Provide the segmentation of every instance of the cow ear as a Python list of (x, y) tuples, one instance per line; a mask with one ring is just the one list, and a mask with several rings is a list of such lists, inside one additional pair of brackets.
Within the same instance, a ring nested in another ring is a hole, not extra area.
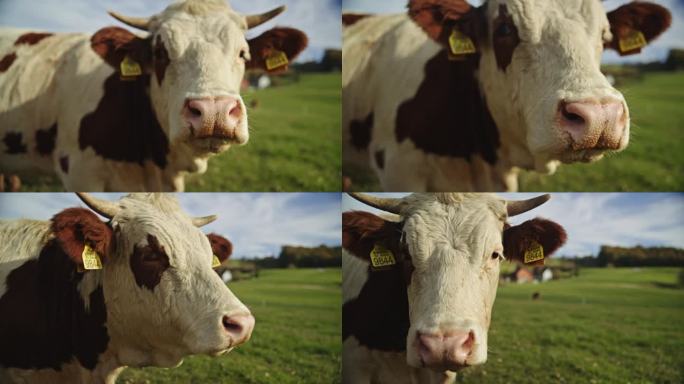
[(454, 29), (458, 29), (461, 33), (469, 37), (475, 44), (479, 37), (484, 35), (482, 27), (486, 24), (481, 20), (482, 14), (478, 9), (473, 7), (466, 0), (410, 0), (408, 6), (408, 13), (412, 20), (422, 28), (428, 35), (432, 39), (444, 45), (448, 45), (448, 40), (450, 35)]
[(398, 247), (402, 233), (397, 228), (397, 223), (388, 221), (371, 213), (362, 211), (343, 212), (343, 231), (342, 242), (343, 248), (355, 256), (366, 261), (370, 261), (370, 252), (378, 242), (388, 248), (393, 249)]
[(532, 248), (532, 244), (535, 242), (541, 245), (544, 253), (544, 258), (549, 256), (565, 243), (567, 235), (563, 227), (555, 222), (539, 218), (535, 218), (519, 225), (507, 227), (504, 231), (503, 239), (504, 251), (504, 256), (510, 261), (524, 262), (524, 256), (526, 252)]
[(257, 37), (248, 41), (251, 59), (247, 64), (247, 69), (261, 69), (276, 73), (287, 69), (287, 65), (281, 65), (275, 68), (267, 65), (267, 60), (280, 52), (284, 53), (290, 63), (297, 57), (299, 53), (305, 49), (308, 43), (308, 38), (302, 31), (291, 28), (273, 28), (263, 33)]
[(91, 48), (111, 66), (118, 70), (124, 58), (128, 56), (132, 60), (140, 65), (143, 70), (148, 68), (151, 61), (151, 44), (149, 40), (139, 37), (132, 33), (122, 28), (116, 27), (106, 27), (96, 32), (91, 38)]
[(51, 229), (60, 247), (75, 264), (80, 266), (84, 264), (82, 256), (86, 245), (92, 248), (100, 257), (103, 262), (108, 258), (112, 241), (112, 230), (110, 226), (100, 220), (92, 211), (82, 208), (70, 208), (62, 211), (54, 216), (52, 219)]
[(618, 51), (622, 56), (639, 53), (642, 49), (637, 45), (633, 48), (634, 44), (622, 44), (626, 50), (621, 49), (620, 40), (624, 41), (637, 32), (641, 32), (648, 44), (671, 26), (671, 15), (668, 9), (656, 4), (636, 1), (623, 5), (607, 14), (613, 38), (613, 40), (605, 46)]
[(233, 246), (231, 242), (226, 238), (216, 234), (212, 233), (207, 235), (211, 245), (213, 254), (217, 256), (220, 262), (222, 263), (229, 258), (232, 254), (233, 250)]

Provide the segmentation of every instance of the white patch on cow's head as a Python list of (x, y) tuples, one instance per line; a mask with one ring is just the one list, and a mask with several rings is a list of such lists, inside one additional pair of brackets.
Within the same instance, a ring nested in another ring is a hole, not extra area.
[[(629, 138), (629, 114), (623, 95), (611, 86), (600, 70), (601, 56), (604, 44), (611, 41), (610, 26), (603, 6), (599, 0), (489, 0), (485, 6), (487, 36), (483, 40), (479, 75), (492, 114), (506, 142), (514, 142), (516, 137), (524, 137), (524, 144), (527, 148), (527, 159), (516, 159), (520, 163), (533, 165), (543, 171), (551, 160), (572, 161), (591, 161), (599, 159), (608, 150), (622, 150), (627, 146)], [(581, 128), (580, 117), (585, 115), (587, 126)], [(512, 49), (512, 56), (504, 51)]]
[(250, 315), (249, 311), (224, 284), (212, 268), (212, 250), (207, 236), (194, 226), (190, 217), (185, 214), (172, 196), (135, 194), (123, 198), (117, 203), (121, 209), (110, 221), (114, 232), (114, 253), (105, 263), (102, 273), (102, 282), (107, 310), (107, 326), (113, 344), (120, 346), (133, 361), (122, 361), (123, 364), (132, 365), (148, 364), (170, 366), (178, 364), (185, 355), (198, 353), (217, 354), (227, 351), (236, 344), (224, 323), (226, 317)]
[[(492, 258), (493, 253), (503, 254), (502, 235), (506, 212), (505, 202), (493, 196), (478, 194), (414, 194), (404, 199), (406, 209), (401, 212), (404, 219), (404, 235), (414, 269), (408, 289), (409, 311), (411, 325), (407, 338), (407, 363), (418, 368), (426, 364), (420, 350), (420, 335), (437, 335), (443, 339), (456, 334), (471, 334), (473, 339), (471, 351), (465, 359), (452, 359), (444, 362), (443, 369), (455, 369), (461, 366), (485, 363), (487, 356), (487, 334), (491, 318), (491, 312), (498, 283), (500, 257)], [(455, 366), (453, 360), (461, 360)]]

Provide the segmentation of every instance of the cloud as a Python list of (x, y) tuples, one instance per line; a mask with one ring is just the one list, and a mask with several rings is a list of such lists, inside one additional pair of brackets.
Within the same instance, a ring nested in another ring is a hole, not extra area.
[[(673, 18), (672, 26), (663, 35), (643, 49), (640, 54), (623, 57), (611, 50), (607, 50), (604, 54), (603, 58), (603, 62), (607, 64), (626, 63), (638, 63), (664, 60), (671, 48), (684, 48), (684, 3), (680, 0), (652, 0), (650, 1), (664, 6), (671, 11)], [(381, 1), (369, 0), (344, 0), (342, 7), (345, 12), (376, 13), (400, 13), (405, 11), (408, 0), (385, 0)], [(625, 3), (632, 1), (630, 0), (607, 0), (603, 2), (606, 10), (610, 11)], [(468, 1), (474, 5), (480, 5), (483, 1)]]
[[(148, 16), (162, 11), (170, 1), (124, 0), (41, 0), (38, 8), (35, 2), (23, 0), (1, 0), (0, 5), (0, 25), (23, 28), (60, 32), (83, 32), (92, 33), (107, 25), (123, 25), (109, 16), (105, 11), (112, 10), (131, 16)], [(309, 47), (299, 56), (298, 61), (317, 60), (321, 58), (325, 48), (341, 48), (341, 25), (340, 20), (341, 4), (339, 0), (320, 0), (312, 1), (290, 0), (254, 0), (248, 1), (236, 0), (230, 2), (236, 11), (247, 14), (261, 13), (281, 5), (286, 5), (288, 9), (273, 20), (248, 32), (248, 37), (255, 37), (260, 33), (275, 26), (290, 26), (303, 30), (309, 38)]]
[[(568, 233), (568, 242), (556, 254), (567, 256), (579, 256), (591, 254), (597, 254), (601, 245), (630, 246), (642, 245), (647, 246), (670, 246), (684, 248), (684, 194), (678, 193), (554, 193), (550, 201), (534, 210), (508, 220), (513, 224), (518, 224), (535, 217), (544, 217), (562, 224)], [(342, 206), (343, 210), (365, 210), (377, 212), (345, 195)], [(524, 199), (540, 195), (536, 193), (528, 194), (517, 193), (513, 194), (499, 194), (503, 199)], [(377, 194), (384, 196), (400, 197), (406, 194)]]
[[(281, 245), (317, 246), (321, 244), (336, 246), (341, 243), (341, 227), (339, 194), (335, 193), (185, 193), (176, 195), (185, 211), (193, 216), (219, 215), (218, 220), (202, 228), (205, 233), (214, 232), (226, 236), (235, 244), (235, 258), (272, 255), (279, 255)], [(60, 193), (33, 193), (11, 194), (0, 194), (0, 218), (5, 219), (25, 218), (47, 220), (64, 208), (84, 205), (74, 194)], [(100, 198), (114, 201), (124, 194), (94, 194)]]

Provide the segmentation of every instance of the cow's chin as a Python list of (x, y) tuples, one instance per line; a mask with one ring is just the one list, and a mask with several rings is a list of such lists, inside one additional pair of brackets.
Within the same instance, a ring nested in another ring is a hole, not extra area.
[(237, 144), (236, 140), (220, 137), (209, 137), (207, 138), (201, 138), (191, 139), (190, 145), (195, 148), (195, 151), (199, 153), (218, 154), (228, 150), (232, 144)]
[(606, 153), (612, 152), (612, 151), (593, 149), (584, 149), (582, 150), (570, 150), (563, 152), (559, 155), (559, 160), (562, 162), (567, 164), (581, 162), (588, 163), (595, 162), (602, 159)]

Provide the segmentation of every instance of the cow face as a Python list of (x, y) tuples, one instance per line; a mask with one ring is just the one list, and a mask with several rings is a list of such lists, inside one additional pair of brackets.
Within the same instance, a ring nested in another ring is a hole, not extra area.
[[(223, 151), (233, 144), (245, 144), (249, 137), (246, 107), (239, 93), (246, 68), (267, 70), (266, 59), (281, 52), (291, 61), (307, 44), (306, 36), (300, 31), (289, 28), (275, 28), (249, 41), (244, 37), (247, 30), (269, 20), (283, 11), (284, 7), (278, 8), (262, 15), (244, 16), (237, 13), (223, 0), (204, 1), (196, 0), (187, 0), (172, 4), (164, 12), (147, 19), (133, 18), (111, 13), (114, 17), (127, 24), (148, 31), (150, 35), (144, 40), (132, 35), (127, 38), (138, 43), (126, 43), (123, 49), (133, 51), (129, 56), (140, 62), (150, 77), (149, 94), (157, 117), (162, 127), (168, 133), (170, 143), (185, 143), (199, 156)], [(274, 71), (285, 68), (281, 66)]]
[(212, 269), (213, 250), (209, 238), (196, 227), (212, 221), (215, 217), (192, 219), (183, 212), (174, 198), (166, 195), (129, 195), (115, 204), (82, 195), (82, 199), (97, 212), (109, 218), (110, 246), (96, 246), (103, 241), (94, 241), (92, 236), (79, 236), (95, 244), (94, 248), (103, 254), (103, 270), (99, 272), (87, 271), (83, 281), (83, 286), (102, 284), (107, 310), (107, 328), (113, 343), (123, 344), (130, 353), (121, 357), (123, 364), (140, 365), (140, 354), (148, 354), (147, 363), (162, 366), (172, 366), (178, 364), (184, 355), (201, 353), (216, 355), (227, 351), (249, 339), (255, 322), (251, 313), (231, 292)]
[[(554, 251), (565, 241), (565, 234), (561, 226), (546, 220), (536, 219), (516, 227), (508, 227), (505, 222), (508, 217), (531, 209), (547, 200), (547, 195), (529, 201), (508, 203), (493, 196), (481, 194), (415, 194), (400, 200), (390, 201), (362, 196), (359, 199), (381, 209), (386, 209), (401, 216), (403, 224), (401, 242), (410, 263), (407, 290), (410, 326), (406, 341), (407, 364), (416, 367), (427, 367), (440, 370), (456, 370), (466, 366), (484, 363), (487, 357), (487, 337), (499, 276), (500, 264), (505, 256), (510, 260), (522, 261), (524, 250), (534, 241), (541, 243), (547, 254)], [(511, 235), (504, 236), (504, 229)]]
[(533, 159), (535, 167), (541, 170), (552, 161), (572, 162), (598, 160), (608, 151), (619, 151), (627, 146), (629, 139), (629, 112), (622, 94), (611, 86), (600, 70), (601, 55), (605, 47), (616, 49), (622, 54), (638, 53), (640, 49), (621, 51), (619, 41), (637, 32), (643, 33), (646, 44), (670, 26), (670, 13), (658, 5), (639, 2), (629, 3), (607, 14), (599, 0), (563, 0), (545, 1), (523, 0), (490, 0), (477, 9), (471, 7), (463, 0), (415, 0), (410, 2), (409, 11), (414, 20), (434, 39), (448, 47), (449, 36), (455, 30), (469, 37), (477, 47), (481, 56), (478, 76), (491, 113), (507, 142), (520, 142), (521, 137), (528, 153), (521, 158)]

